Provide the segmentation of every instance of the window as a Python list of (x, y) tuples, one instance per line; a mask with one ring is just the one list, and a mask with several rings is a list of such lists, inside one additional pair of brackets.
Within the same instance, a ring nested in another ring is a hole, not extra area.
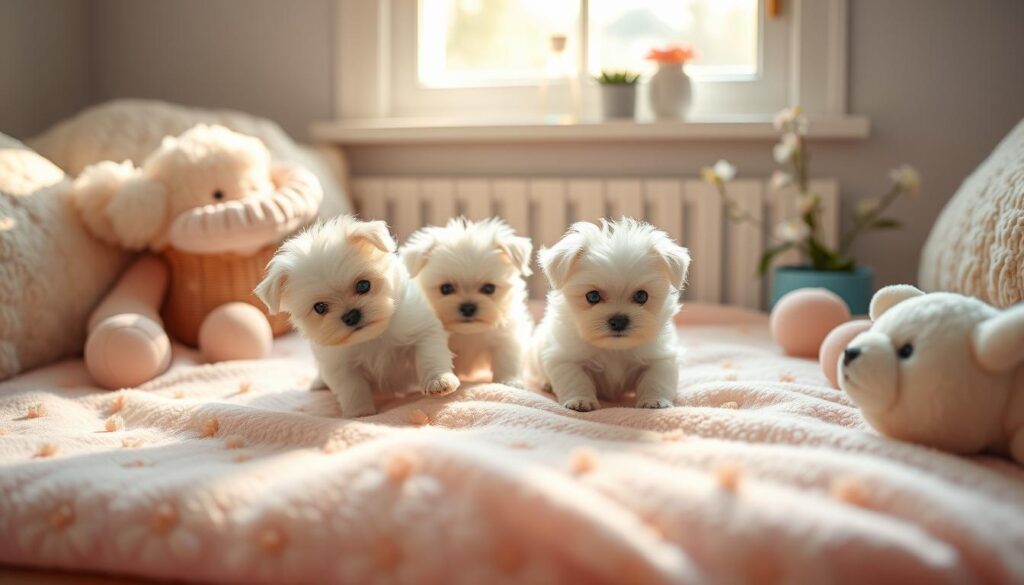
[(588, 74), (595, 75), (606, 69), (623, 69), (648, 72), (654, 68), (643, 58), (652, 47), (661, 47), (667, 44), (684, 42), (699, 48), (700, 57), (686, 68), (695, 79), (712, 79), (718, 77), (754, 78), (759, 72), (759, 13), (757, 0), (638, 0), (625, 2), (617, 0), (590, 0), (588, 8)]
[[(339, 0), (340, 113), (343, 118), (417, 118), (535, 120), (543, 115), (542, 87), (564, 80), (578, 90), (578, 112), (583, 120), (597, 119), (599, 91), (592, 77), (605, 69), (626, 69), (650, 76), (656, 67), (644, 58), (651, 48), (688, 42), (697, 48), (700, 57), (686, 66), (694, 84), (693, 118), (760, 118), (798, 101), (811, 113), (845, 114), (845, 84), (846, 0), (781, 0), (782, 14), (768, 15), (767, 0)], [(645, 117), (645, 90), (641, 82), (638, 116)]]
[[(516, 0), (419, 0), (418, 52), (419, 80), (425, 87), (445, 87), (513, 84), (526, 85), (538, 83), (544, 75), (552, 35), (568, 39), (578, 17), (574, 1)], [(577, 51), (574, 47), (566, 47), (567, 54)]]

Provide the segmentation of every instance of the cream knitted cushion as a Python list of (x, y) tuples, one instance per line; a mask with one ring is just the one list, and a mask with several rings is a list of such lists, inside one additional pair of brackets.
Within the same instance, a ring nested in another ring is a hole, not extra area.
[(86, 321), (91, 310), (113, 281), (128, 259), (128, 254), (115, 247), (104, 244), (88, 234), (74, 207), (65, 194), (65, 174), (52, 163), (15, 140), (0, 133), (0, 380), (37, 365), (80, 352), (84, 340)]
[(106, 160), (120, 161), (130, 160), (137, 166), (158, 147), (165, 136), (177, 136), (199, 123), (222, 125), (236, 132), (256, 137), (263, 142), (276, 162), (293, 163), (315, 174), (325, 192), (319, 216), (328, 217), (351, 212), (352, 207), (346, 192), (345, 161), (337, 148), (315, 149), (297, 144), (275, 122), (237, 111), (193, 108), (154, 100), (122, 99), (108, 102), (89, 108), (62, 122), (27, 143), (70, 175), (78, 175), (87, 165)]
[(975, 172), (967, 178), (946, 206), (933, 227), (923, 250), (919, 276), (920, 286), (929, 291), (944, 290), (975, 296), (995, 306), (1004, 307), (1024, 301), (1024, 119), (1003, 140)]

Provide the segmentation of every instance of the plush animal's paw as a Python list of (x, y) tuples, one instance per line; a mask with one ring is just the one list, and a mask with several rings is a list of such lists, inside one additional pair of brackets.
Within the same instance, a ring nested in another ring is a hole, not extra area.
[(455, 374), (448, 372), (439, 375), (426, 381), (423, 387), (423, 394), (430, 396), (441, 396), (449, 394), (457, 390), (460, 385), (460, 381)]
[(668, 408), (673, 406), (672, 401), (665, 399), (638, 399), (636, 406), (639, 408), (658, 409)]
[(566, 408), (580, 412), (588, 412), (600, 408), (599, 402), (594, 398), (575, 398), (565, 401), (561, 404)]

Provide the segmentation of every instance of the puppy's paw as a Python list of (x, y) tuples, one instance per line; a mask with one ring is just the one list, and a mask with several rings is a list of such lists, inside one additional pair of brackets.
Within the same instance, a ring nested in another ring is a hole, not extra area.
[(310, 382), (308, 388), (310, 391), (321, 390), (325, 390), (329, 388), (319, 374)]
[(565, 408), (580, 412), (588, 412), (600, 408), (599, 402), (594, 398), (575, 398), (564, 401), (562, 404)]
[(495, 379), (493, 383), (501, 384), (521, 389), (525, 389), (525, 384), (522, 378), (515, 377), (513, 378)]
[(449, 394), (453, 392), (459, 388), (460, 382), (457, 376), (451, 372), (447, 372), (439, 375), (426, 381), (423, 388), (423, 394), (430, 396), (441, 396)]
[(674, 406), (673, 401), (666, 399), (638, 399), (636, 406), (639, 408), (658, 409), (668, 408)]

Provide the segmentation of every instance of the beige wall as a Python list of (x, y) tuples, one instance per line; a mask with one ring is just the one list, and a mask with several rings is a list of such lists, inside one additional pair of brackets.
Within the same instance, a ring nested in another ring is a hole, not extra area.
[[(120, 97), (154, 97), (202, 106), (238, 108), (274, 118), (302, 139), (309, 121), (331, 116), (334, 0), (167, 0), (142, 2), (131, 0), (0, 0), (0, 129), (19, 136), (34, 132), (85, 103)], [(1024, 76), (1021, 64), (1021, 40), (1024, 36), (1024, 2), (1017, 0), (851, 0), (850, 5), (850, 111), (871, 117), (872, 135), (868, 140), (814, 144), (815, 174), (838, 177), (842, 185), (845, 211), (851, 210), (857, 198), (876, 195), (886, 184), (886, 170), (903, 161), (919, 167), (926, 185), (919, 201), (901, 203), (893, 212), (907, 223), (906, 230), (870, 236), (855, 248), (862, 261), (877, 268), (880, 283), (915, 280), (920, 248), (934, 219), (955, 188), (1024, 113)], [(349, 151), (355, 174), (394, 173), (694, 174), (699, 166), (723, 157), (733, 160), (746, 175), (767, 175), (773, 166), (766, 142), (701, 143), (480, 146), (361, 147)]]
[(90, 2), (79, 0), (0, 0), (0, 132), (22, 138), (40, 131), (53, 122), (73, 113), (88, 103), (91, 97), (90, 76)]
[(190, 105), (239, 109), (274, 119), (296, 137), (306, 138), (308, 121), (331, 117), (333, 100), (332, 72), (334, 0), (167, 0), (155, 1), (119, 0), (95, 0), (95, 75), (93, 100), (98, 102), (118, 97), (158, 98)]

